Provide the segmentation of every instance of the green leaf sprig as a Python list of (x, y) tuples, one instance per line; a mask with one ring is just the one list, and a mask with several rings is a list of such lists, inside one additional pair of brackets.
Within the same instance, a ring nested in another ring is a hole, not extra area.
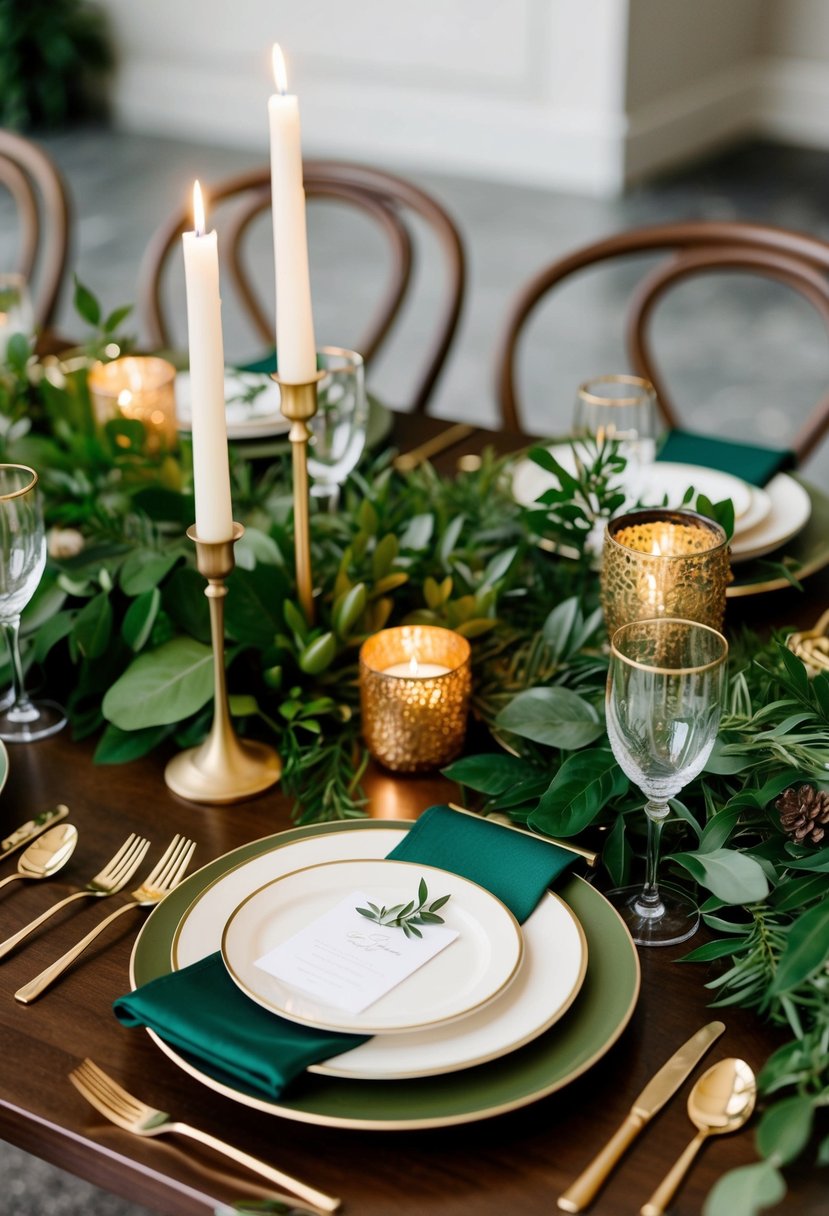
[(359, 907), (355, 910), (368, 919), (385, 927), (394, 927), (402, 929), (407, 938), (422, 938), (422, 934), (417, 925), (444, 924), (443, 918), (435, 913), (444, 906), (452, 896), (446, 894), (434, 900), (427, 908), (428, 888), (425, 879), (421, 878), (417, 895), (417, 903), (413, 900), (405, 904), (400, 904), (391, 908), (379, 907), (369, 901), (367, 908)]

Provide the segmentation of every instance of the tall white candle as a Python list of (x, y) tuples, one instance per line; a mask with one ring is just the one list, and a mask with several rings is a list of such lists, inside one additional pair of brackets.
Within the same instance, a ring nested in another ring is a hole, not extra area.
[(272, 187), (272, 205), (276, 290), (276, 341), (279, 376), (287, 383), (308, 383), (316, 375), (316, 355), (309, 273), (298, 98), (287, 92), (287, 76), (281, 50), (276, 43), (273, 48), (273, 69), (278, 92), (268, 101)]
[(224, 390), (224, 364), (217, 238), (216, 230), (206, 233), (201, 190), (197, 181), (194, 186), (194, 209), (195, 231), (183, 233), (188, 325), (196, 526), (198, 538), (209, 543), (230, 540), (233, 532)]

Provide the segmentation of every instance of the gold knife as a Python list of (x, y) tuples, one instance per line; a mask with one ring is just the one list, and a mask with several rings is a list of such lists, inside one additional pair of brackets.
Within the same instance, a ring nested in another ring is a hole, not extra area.
[(569, 1188), (557, 1200), (559, 1210), (572, 1213), (580, 1212), (589, 1205), (625, 1151), (648, 1122), (676, 1092), (708, 1049), (725, 1030), (724, 1022), (715, 1021), (706, 1025), (688, 1040), (660, 1069), (635, 1100), (625, 1120), (610, 1140)]
[(0, 861), (21, 847), (64, 818), (69, 814), (69, 808), (62, 803), (55, 807), (40, 814), (19, 827), (10, 835), (0, 842)]
[(471, 436), (478, 427), (474, 425), (459, 423), (450, 426), (408, 452), (402, 453), (395, 457), (392, 463), (396, 471), (403, 473), (412, 471), (425, 461)]

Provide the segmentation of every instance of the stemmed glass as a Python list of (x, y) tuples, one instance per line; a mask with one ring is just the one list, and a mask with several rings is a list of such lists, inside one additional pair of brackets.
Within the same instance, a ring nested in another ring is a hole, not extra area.
[(308, 450), (308, 470), (312, 479), (311, 494), (326, 501), (328, 509), (335, 509), (340, 487), (356, 466), (365, 447), (368, 417), (368, 408), (364, 378), (364, 363), (361, 355), (353, 351), (336, 347), (323, 347), (317, 353), (318, 368), (326, 373), (318, 385), (318, 409), (308, 425), (312, 435)]
[(34, 310), (28, 286), (23, 274), (11, 273), (0, 273), (0, 359), (4, 358), (9, 340), (14, 333), (22, 333), (30, 342), (34, 335), (35, 327)]
[(40, 581), (46, 563), (46, 545), (43, 519), (37, 489), (38, 476), (32, 469), (22, 465), (0, 464), (0, 624), (7, 640), (11, 659), (13, 696), (10, 707), (0, 714), (0, 739), (10, 742), (29, 742), (57, 733), (67, 721), (61, 707), (50, 701), (33, 702), (26, 693), (19, 648), (20, 614), (33, 595)]
[(613, 753), (623, 771), (645, 796), (647, 821), (646, 872), (644, 888), (619, 888), (607, 893), (629, 927), (634, 941), (641, 945), (668, 945), (687, 940), (699, 926), (699, 911), (693, 899), (677, 889), (656, 885), (661, 829), (669, 814), (668, 801), (700, 773), (713, 748), (719, 725), (728, 645), (723, 635), (706, 625), (676, 618), (664, 617), (625, 624), (612, 635), (606, 699), (607, 730)]
[(600, 443), (613, 439), (619, 443), (619, 454), (626, 459), (625, 482), (630, 493), (635, 497), (641, 470), (654, 461), (657, 431), (655, 390), (650, 382), (642, 377), (626, 374), (610, 374), (593, 378), (578, 387), (574, 410), (573, 429), (576, 437), (592, 436)]

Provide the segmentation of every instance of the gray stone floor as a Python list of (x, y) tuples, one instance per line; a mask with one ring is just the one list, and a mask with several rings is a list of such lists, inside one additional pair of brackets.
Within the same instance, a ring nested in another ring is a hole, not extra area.
[[(462, 229), (469, 257), (469, 294), (459, 338), (432, 409), (442, 416), (494, 423), (498, 417), (492, 385), (492, 360), (510, 300), (530, 275), (562, 252), (626, 227), (675, 219), (751, 219), (829, 237), (829, 154), (757, 143), (741, 147), (634, 190), (620, 200), (602, 200), (430, 174), (408, 174), (442, 200)], [(656, 338), (666, 374), (687, 417), (699, 428), (781, 444), (824, 391), (829, 377), (829, 345), (816, 313), (781, 287), (736, 275), (690, 282), (672, 297), (657, 321)], [(141, 254), (155, 226), (188, 196), (194, 176), (207, 184), (262, 162), (251, 152), (86, 129), (49, 138), (44, 142), (66, 174), (74, 201), (77, 227), (74, 269), (109, 308), (134, 300)], [(642, 268), (638, 264), (587, 275), (538, 311), (523, 351), (521, 381), (528, 408), (527, 426), (544, 433), (567, 427), (577, 384), (587, 376), (626, 369), (622, 340), (623, 301)], [(361, 226), (343, 227), (328, 207), (310, 221), (317, 341), (349, 346), (358, 340), (354, 324), (377, 268), (377, 250)], [(145, 1210), (103, 1194), (0, 1144), (4, 1196), (0, 1210), (10, 1216), (38, 1216), (46, 1212), (71, 1216), (142, 1216)], [(440, 281), (425, 259), (417, 277), (417, 295), (391, 348), (376, 369), (373, 388), (392, 404), (407, 399), (406, 356), (428, 332), (430, 309)], [(226, 308), (226, 346), (229, 359), (242, 358), (256, 350)], [(265, 294), (272, 293), (268, 233), (263, 231), (254, 258)], [(807, 467), (812, 480), (827, 482), (829, 443)], [(68, 298), (60, 316), (61, 328), (71, 335), (79, 331)], [(183, 318), (182, 283), (174, 277), (171, 290), (176, 315)], [(4, 261), (3, 212), (0, 208), (0, 266)]]

